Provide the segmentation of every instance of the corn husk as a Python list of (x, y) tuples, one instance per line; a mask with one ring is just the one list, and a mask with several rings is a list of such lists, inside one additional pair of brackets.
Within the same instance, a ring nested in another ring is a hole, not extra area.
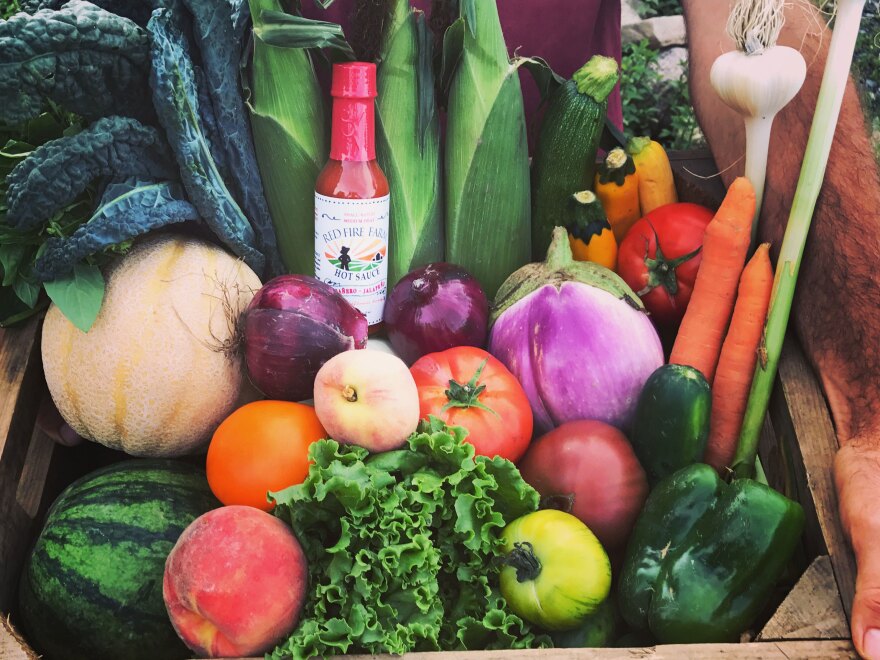
[(423, 13), (411, 8), (408, 0), (394, 0), (392, 19), (386, 31), (377, 71), (378, 90), (376, 124), (377, 158), (389, 182), (391, 198), (388, 273), (388, 288), (393, 287), (401, 277), (417, 267), (443, 260), (442, 193), (440, 162), (439, 122), (435, 107), (434, 80), (432, 66), (431, 39)]
[(447, 30), (443, 58), (444, 68), (457, 61), (449, 86), (446, 149), (446, 260), (461, 265), (475, 276), (491, 299), (507, 276), (528, 262), (530, 257), (530, 187), (525, 114), (518, 73), (519, 62), (510, 62), (502, 33), (495, 0), (460, 0), (460, 18)]
[(251, 95), (247, 100), (258, 163), (283, 262), (288, 272), (314, 275), (314, 188), (317, 177), (326, 160), (328, 151), (328, 129), (323, 98), (309, 52), (303, 48), (274, 46), (266, 43), (266, 34), (271, 28), (265, 25), (262, 12), (278, 12), (282, 9), (278, 0), (249, 0), (254, 26), (254, 46), (250, 80)]

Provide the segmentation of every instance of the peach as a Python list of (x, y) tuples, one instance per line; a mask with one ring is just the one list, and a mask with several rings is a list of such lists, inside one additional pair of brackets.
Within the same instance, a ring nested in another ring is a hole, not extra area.
[(416, 384), (406, 364), (399, 358), (388, 353), (368, 349), (340, 353), (326, 362), (317, 373), (314, 389), (314, 405), (319, 421), (332, 438), (343, 443), (359, 445), (374, 453), (399, 448), (415, 430), (419, 421), (419, 400)]
[(185, 529), (167, 558), (163, 583), (163, 596), (172, 625), (187, 646), (202, 657), (238, 657), (262, 654), (271, 649), (293, 630), (297, 623), (305, 600), (308, 583), (307, 561), (299, 542), (289, 527), (278, 518), (256, 508), (235, 505), (215, 509), (197, 518)]

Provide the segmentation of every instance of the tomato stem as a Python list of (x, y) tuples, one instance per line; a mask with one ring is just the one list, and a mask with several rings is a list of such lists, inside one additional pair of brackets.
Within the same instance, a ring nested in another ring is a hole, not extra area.
[(472, 378), (466, 384), (462, 384), (452, 379), (449, 380), (449, 389), (444, 391), (448, 401), (440, 411), (444, 412), (451, 408), (469, 408), (474, 407), (491, 413), (499, 417), (497, 412), (479, 401), (479, 397), (486, 389), (486, 385), (477, 385), (482, 373), (488, 362), (488, 357), (481, 362)]
[(543, 510), (548, 509), (559, 510), (567, 513), (571, 513), (574, 503), (575, 497), (574, 493), (569, 493), (567, 494), (554, 494), (543, 497), (540, 501), (539, 508)]
[(645, 287), (636, 294), (642, 297), (658, 286), (663, 286), (671, 297), (678, 293), (678, 283), (675, 271), (677, 267), (695, 257), (700, 253), (702, 246), (687, 254), (675, 259), (667, 259), (663, 253), (661, 247), (659, 237), (653, 225), (648, 221), (655, 238), (655, 258), (648, 257), (648, 240), (646, 239), (646, 249), (644, 261), (648, 274), (648, 281)]
[(537, 579), (541, 572), (542, 568), (540, 562), (534, 552), (533, 545), (529, 542), (516, 542), (512, 551), (504, 558), (504, 563), (516, 570), (516, 578), (519, 583)]

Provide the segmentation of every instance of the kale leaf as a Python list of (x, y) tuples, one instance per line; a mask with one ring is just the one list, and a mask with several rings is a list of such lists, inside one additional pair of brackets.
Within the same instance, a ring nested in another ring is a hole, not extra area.
[(256, 248), (253, 230), (246, 217), (229, 192), (211, 154), (200, 118), (197, 89), (194, 70), (187, 43), (180, 24), (180, 17), (168, 9), (157, 9), (147, 25), (153, 39), (150, 84), (157, 113), (178, 163), (182, 182), (190, 199), (203, 219), (217, 236), (259, 274), (263, 273), (265, 262), (263, 254)]
[(152, 127), (145, 126), (132, 118), (112, 116), (99, 120), (86, 129), (74, 135), (50, 141), (36, 149), (13, 169), (7, 178), (7, 223), (19, 230), (29, 230), (42, 224), (58, 210), (71, 202), (97, 177), (125, 178), (132, 176), (141, 176), (159, 179), (175, 179), (177, 175), (171, 152), (161, 133)]
[[(144, 0), (89, 0), (95, 5), (110, 12), (130, 19), (139, 25), (145, 26), (150, 16), (151, 11), (155, 8), (152, 3)], [(21, 10), (31, 14), (43, 9), (50, 9), (57, 10), (69, 0), (21, 0)]]
[(235, 30), (242, 30), (246, 22), (243, 18), (244, 6), (233, 7), (229, 0), (182, 0), (193, 16), (193, 30), (202, 58), (203, 67), (218, 125), (222, 132), (229, 168), (236, 174), (231, 183), (244, 210), (250, 219), (256, 233), (257, 245), (266, 257), (269, 273), (277, 274), (283, 271), (271, 217), (264, 194), (254, 149), (253, 141), (239, 83), (241, 51), (243, 39), (235, 34)]
[(0, 96), (4, 101), (0, 106), (0, 122), (18, 123), (39, 115), (47, 98), (70, 111), (90, 119), (116, 114), (148, 119), (153, 116), (152, 105), (143, 101), (149, 67), (149, 35), (133, 21), (106, 11), (84, 0), (73, 0), (58, 10), (41, 10), (31, 16), (22, 12), (0, 23)]
[(107, 186), (98, 208), (90, 220), (81, 226), (69, 237), (48, 239), (42, 254), (38, 257), (34, 269), (35, 276), (41, 281), (49, 281), (69, 274), (77, 263), (108, 248), (120, 245), (152, 230), (172, 224), (200, 219), (194, 206), (185, 200), (179, 184), (167, 181), (150, 181), (131, 178)]

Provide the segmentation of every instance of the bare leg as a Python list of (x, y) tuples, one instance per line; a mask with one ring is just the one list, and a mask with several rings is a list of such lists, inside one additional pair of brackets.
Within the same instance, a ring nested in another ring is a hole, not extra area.
[[(836, 458), (835, 473), (843, 521), (856, 553), (859, 571), (852, 623), (853, 641), (863, 655), (880, 659), (880, 506), (880, 407), (880, 179), (853, 81), (849, 81), (823, 187), (815, 213), (798, 286), (793, 317), (795, 329), (824, 386), (842, 448)], [(776, 118), (770, 146), (760, 237), (779, 248), (794, 193), (831, 37), (822, 17), (804, 0), (798, 0), (786, 10), (786, 24), (779, 43), (800, 49), (808, 64), (807, 79), (801, 92)], [(691, 90), (697, 114), (718, 165), (727, 183), (743, 172), (745, 145), (742, 119), (719, 99), (708, 81), (709, 68), (716, 57), (734, 46), (723, 30), (732, 0), (683, 0), (689, 35)]]

